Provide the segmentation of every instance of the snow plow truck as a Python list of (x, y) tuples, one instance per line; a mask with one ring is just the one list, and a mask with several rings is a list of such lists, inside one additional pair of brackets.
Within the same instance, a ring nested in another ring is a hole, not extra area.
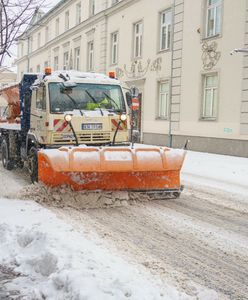
[(74, 190), (117, 190), (134, 191), (160, 195), (164, 197), (178, 197), (181, 191), (180, 178), (180, 172), (185, 156), (185, 150), (137, 144), (132, 142), (132, 115), (133, 109), (137, 108), (137, 90), (134, 88), (125, 93), (119, 81), (111, 73), (111, 77), (102, 74), (71, 71), (51, 72), (51, 68), (46, 68), (44, 74), (24, 74), (19, 88), (20, 121), (0, 123), (0, 137), (3, 168), (10, 170), (17, 167), (23, 167), (26, 161), (32, 182), (39, 182), (52, 187), (65, 185)]

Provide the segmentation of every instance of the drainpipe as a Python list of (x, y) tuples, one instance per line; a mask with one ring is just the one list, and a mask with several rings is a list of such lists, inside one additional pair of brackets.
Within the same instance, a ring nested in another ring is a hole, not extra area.
[(173, 72), (173, 68), (174, 46), (174, 31), (175, 13), (175, 0), (173, 0), (172, 9), (172, 16), (171, 35), (171, 69), (170, 80), (169, 99), (169, 112), (168, 110), (169, 116), (169, 130), (168, 135), (169, 143), (169, 147), (172, 147), (172, 122), (171, 118), (172, 108), (172, 82)]
[(30, 64), (30, 56), (29, 58), (30, 50), (30, 34), (27, 39), (28, 40), (27, 51), (27, 71), (29, 74)]

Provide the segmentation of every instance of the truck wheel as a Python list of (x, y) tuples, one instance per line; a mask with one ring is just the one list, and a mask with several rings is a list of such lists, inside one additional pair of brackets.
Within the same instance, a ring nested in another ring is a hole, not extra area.
[(30, 176), (32, 183), (38, 182), (38, 164), (37, 149), (35, 147), (31, 147), (30, 152), (29, 150), (28, 161), (28, 165)]
[(4, 138), (2, 141), (1, 145), (2, 159), (2, 164), (4, 168), (8, 170), (12, 170), (14, 167), (14, 163), (9, 158), (9, 152), (7, 140)]

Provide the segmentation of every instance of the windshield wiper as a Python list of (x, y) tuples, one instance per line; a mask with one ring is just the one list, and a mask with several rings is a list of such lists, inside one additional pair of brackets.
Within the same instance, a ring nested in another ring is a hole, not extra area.
[[(84, 90), (87, 94), (93, 101), (94, 103), (98, 104), (97, 100), (90, 94), (88, 90)], [(100, 106), (99, 105), (99, 110), (100, 110), (102, 117), (104, 115), (102, 110)]]
[(107, 93), (103, 92), (104, 95), (112, 102), (113, 102), (117, 109), (116, 111), (121, 112), (123, 111), (121, 109), (114, 99), (111, 98)]
[(78, 109), (80, 112), (81, 116), (83, 116), (83, 113), (81, 109), (79, 108), (77, 103), (73, 97), (72, 98), (69, 94), (63, 93), (68, 96), (68, 97), (73, 103), (76, 109)]

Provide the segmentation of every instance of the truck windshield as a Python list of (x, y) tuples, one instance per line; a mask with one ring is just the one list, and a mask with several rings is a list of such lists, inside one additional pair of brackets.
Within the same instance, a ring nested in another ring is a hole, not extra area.
[(49, 83), (50, 110), (51, 113), (62, 113), (68, 111), (72, 111), (76, 109), (83, 110), (93, 110), (97, 109), (104, 110), (104, 109), (112, 111), (124, 111), (125, 109), (123, 94), (120, 86), (114, 85), (99, 84), (77, 83), (77, 86), (66, 90), (61, 89), (61, 83)]

